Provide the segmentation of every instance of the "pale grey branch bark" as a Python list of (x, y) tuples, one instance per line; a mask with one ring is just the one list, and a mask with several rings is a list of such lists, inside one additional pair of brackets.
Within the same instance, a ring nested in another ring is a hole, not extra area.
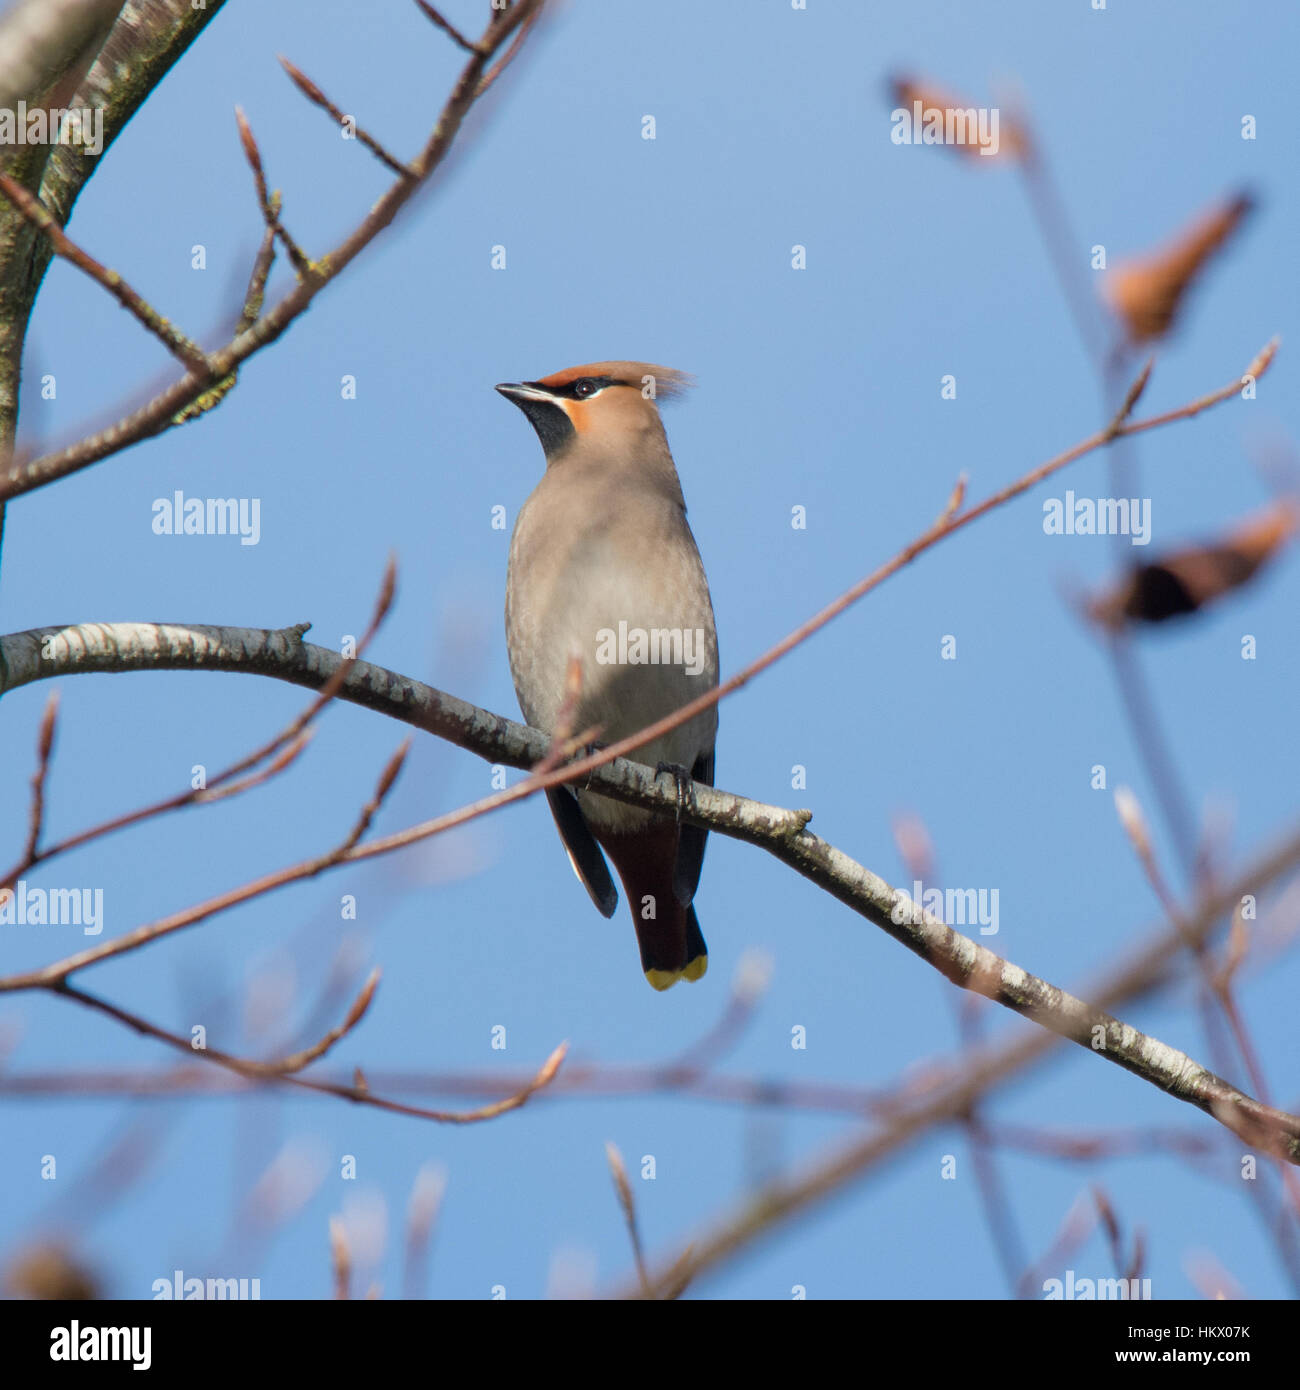
[[(895, 1159), (916, 1138), (938, 1125), (963, 1119), (988, 1094), (1044, 1056), (1056, 1040), (1040, 1031), (985, 1048), (909, 1101), (901, 1102), (895, 1115), (867, 1135), (841, 1147), (801, 1173), (766, 1184), (735, 1210), (685, 1247), (659, 1261), (651, 1273), (649, 1295), (638, 1285), (627, 1285), (620, 1292), (630, 1298), (666, 1296), (854, 1184), (882, 1163)], [(1300, 832), (1263, 856), (1206, 900), (1186, 923), (1186, 932), (1174, 927), (1097, 983), (1088, 993), (1105, 1006), (1137, 996), (1169, 976), (1190, 940), (1203, 940), (1246, 894), (1261, 892), (1300, 866)], [(1177, 1052), (1165, 1061), (1181, 1058), (1190, 1065), (1180, 1073), (1180, 1083), (1198, 1088), (1204, 1099), (1192, 1099), (1252, 1147), (1260, 1134), (1282, 1134), (1285, 1151), (1278, 1155), (1297, 1164), (1296, 1119), (1287, 1115), (1279, 1130), (1277, 1113), (1252, 1101), (1239, 1107), (1234, 1089), (1193, 1063)], [(1180, 1100), (1192, 1098), (1168, 1087)]]
[[(1219, 1120), (1251, 1144), (1300, 1165), (1300, 1119), (1263, 1105), (1182, 1053), (1004, 959), (919, 908), (907, 895), (806, 828), (811, 813), (765, 805), (715, 788), (694, 784), (680, 814), (687, 820), (763, 848), (921, 956), (955, 985), (977, 992), (1117, 1064)], [(115, 622), (33, 630), (0, 639), (0, 693), (38, 680), (78, 673), (174, 669), (243, 670), (319, 690), (344, 662), (335, 652), (303, 641), (308, 624), (274, 630)], [(496, 763), (527, 769), (546, 759), (551, 746), (547, 736), (372, 663), (356, 661), (337, 696), (439, 736)], [(584, 775), (586, 783), (619, 800), (664, 811), (677, 810), (676, 783), (637, 763), (617, 759)], [(1198, 929), (1207, 936), (1220, 914), (1203, 917)]]

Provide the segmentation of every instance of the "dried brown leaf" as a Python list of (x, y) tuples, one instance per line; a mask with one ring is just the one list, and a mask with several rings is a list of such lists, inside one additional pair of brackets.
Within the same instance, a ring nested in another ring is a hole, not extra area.
[(1171, 243), (1152, 254), (1122, 262), (1103, 281), (1103, 293), (1112, 310), (1121, 318), (1131, 342), (1141, 342), (1159, 338), (1168, 332), (1178, 315), (1185, 293), (1213, 254), (1226, 242), (1253, 206), (1253, 199), (1243, 194), (1202, 214)]

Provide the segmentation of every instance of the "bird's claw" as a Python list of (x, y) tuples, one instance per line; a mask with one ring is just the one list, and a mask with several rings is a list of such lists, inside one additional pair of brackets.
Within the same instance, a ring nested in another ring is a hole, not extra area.
[(663, 761), (656, 763), (656, 776), (666, 773), (673, 777), (677, 793), (676, 820), (680, 825), (682, 809), (686, 801), (688, 787), (692, 785), (693, 779), (689, 770), (684, 765)]

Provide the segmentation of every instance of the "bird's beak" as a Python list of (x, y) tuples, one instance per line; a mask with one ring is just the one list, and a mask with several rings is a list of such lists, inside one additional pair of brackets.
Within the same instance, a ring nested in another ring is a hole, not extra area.
[(494, 389), (508, 399), (521, 406), (526, 402), (554, 402), (554, 397), (544, 389), (532, 383), (516, 382), (496, 384)]

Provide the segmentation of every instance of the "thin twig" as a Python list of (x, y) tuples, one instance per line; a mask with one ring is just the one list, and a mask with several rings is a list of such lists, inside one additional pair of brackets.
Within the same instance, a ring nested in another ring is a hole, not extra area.
[(20, 182), (0, 172), (0, 190), (24, 218), (47, 238), (55, 254), (74, 265), (106, 290), (178, 359), (196, 381), (204, 383), (212, 379), (214, 372), (209, 358), (195, 342), (177, 329), (161, 315), (117, 272), (106, 267), (68, 237), (52, 214)]
[(606, 1143), (606, 1155), (632, 1248), (636, 1268), (643, 1292), (648, 1296), (650, 1292), (644, 1253), (640, 1236), (634, 1199), (621, 1153), (612, 1140)]
[(552, 1081), (563, 1061), (568, 1044), (563, 1042), (553, 1051), (527, 1086), (517, 1093), (502, 1100), (467, 1111), (444, 1111), (409, 1105), (374, 1094), (367, 1085), (345, 1086), (284, 1071), (276, 1065), (247, 1060), (212, 1048), (194, 1049), (189, 1038), (168, 1031), (132, 1012), (66, 982), (51, 986), (53, 992), (114, 1019), (135, 1031), (190, 1055), (236, 1073), (250, 1080), (276, 1085), (284, 1085), (334, 1096), (387, 1111), (443, 1123), (464, 1124), (485, 1121), (519, 1108), (534, 1094)]
[(243, 779), (210, 789), (191, 789), (149, 805), (109, 819), (40, 849), (29, 843), (23, 856), (0, 880), (0, 892), (13, 887), (20, 876), (28, 870), (92, 841), (192, 804), (206, 804), (238, 795), (270, 780), (287, 770), (306, 747), (310, 736), (302, 735), (286, 748), (265, 767)]
[[(276, 236), (273, 226), (266, 226), (252, 268), (236, 330), (236, 336), (247, 331), (256, 321), (262, 311), (266, 287), (275, 258)], [(281, 205), (278, 195), (272, 200), (273, 210), (278, 221)]]
[(425, 0), (414, 0), (418, 7), (432, 23), (444, 32), (459, 46), (466, 51), (472, 53), (481, 53), (480, 47), (465, 37), (430, 4)]
[(253, 174), (258, 202), (267, 230), (280, 239), (297, 274), (302, 278), (316, 278), (317, 273), (311, 262), (284, 226), (280, 216), (281, 200), (279, 193), (269, 193), (260, 151), (250, 126), (241, 108), (236, 106), (235, 113), (242, 149)]
[[(28, 834), (24, 852), (24, 860), (28, 863), (33, 863), (39, 853), (39, 844), (43, 829), (46, 785), (57, 722), (59, 703), (58, 692), (54, 691), (47, 700), (37, 740), (37, 767), (31, 781), (32, 791)], [(0, 890), (10, 886), (7, 880), (0, 883)]]
[(543, 5), (539, 3), (526, 17), (505, 53), (482, 78), (476, 90), (476, 99), (481, 98), (512, 63), (543, 12)]
[[(189, 788), (173, 796), (94, 825), (38, 851), (31, 837), (24, 855), (0, 880), (0, 890), (14, 885), (23, 872), (82, 845), (153, 818), (197, 804), (208, 804), (249, 791), (287, 770), (306, 747), (311, 736), (308, 727), (334, 699), (389, 612), (395, 594), (396, 572), (395, 556), (389, 556), (370, 622), (351, 655), (345, 658), (309, 705), (268, 741), (206, 781), (202, 788)], [(265, 767), (241, 779), (241, 774), (271, 759)]]
[(368, 149), (386, 166), (401, 178), (412, 179), (417, 177), (414, 171), (391, 153), (354, 120), (350, 118), (328, 98), (318, 86), (290, 61), (282, 55), (277, 55), (280, 63), (292, 81), (308, 99), (328, 112), (341, 127), (350, 127), (358, 141)]

